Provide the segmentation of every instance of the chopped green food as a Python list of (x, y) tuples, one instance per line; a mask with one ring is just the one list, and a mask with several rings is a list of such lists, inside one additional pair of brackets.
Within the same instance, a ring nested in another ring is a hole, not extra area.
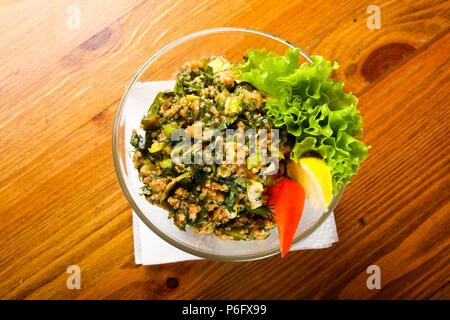
[[(173, 89), (158, 94), (141, 120), (142, 135), (133, 130), (130, 142), (134, 149), (133, 161), (143, 183), (142, 192), (148, 201), (169, 211), (169, 216), (180, 230), (185, 230), (187, 226), (197, 233), (213, 234), (222, 239), (244, 240), (265, 239), (276, 224), (274, 213), (268, 203), (268, 190), (285, 176), (285, 162), (307, 156), (322, 158), (331, 172), (333, 194), (350, 182), (350, 178), (358, 171), (360, 163), (367, 157), (368, 147), (356, 138), (362, 136), (362, 120), (356, 107), (357, 97), (342, 91), (343, 83), (330, 77), (331, 71), (338, 68), (337, 63), (333, 64), (319, 56), (312, 56), (313, 63), (298, 65), (300, 51), (291, 49), (283, 57), (263, 50), (248, 51), (244, 61), (237, 63), (230, 62), (223, 57), (212, 57), (188, 62), (181, 66)], [(255, 148), (252, 152), (249, 147), (251, 138), (247, 136), (240, 140), (225, 134), (230, 129), (244, 133), (251, 129), (258, 133)], [(265, 161), (265, 156), (276, 156), (280, 162), (278, 167)], [(223, 151), (223, 162), (214, 161), (218, 156), (218, 145)], [(266, 149), (269, 141), (278, 143), (278, 147)], [(268, 133), (264, 139), (260, 132), (264, 129)], [(243, 162), (235, 161), (243, 153)], [(270, 172), (274, 168), (279, 168), (278, 172)]]
[[(240, 130), (255, 129), (265, 129), (270, 133), (273, 125), (267, 118), (265, 108), (266, 95), (258, 91), (249, 83), (237, 83), (236, 79), (237, 73), (232, 70), (235, 65), (220, 56), (189, 62), (183, 65), (177, 75), (177, 80), (173, 90), (159, 93), (141, 122), (141, 127), (145, 132), (144, 138), (134, 132), (130, 141), (135, 150), (133, 159), (143, 185), (143, 193), (149, 202), (167, 209), (176, 226), (183, 230), (188, 226), (198, 233), (212, 233), (223, 239), (249, 240), (266, 238), (268, 231), (275, 227), (275, 221), (270, 209), (264, 206), (267, 196), (263, 193), (274, 181), (272, 177), (262, 174), (262, 169), (267, 165), (260, 162), (259, 155), (250, 157), (249, 149), (243, 148), (245, 154), (243, 163), (236, 163), (237, 150), (244, 146), (245, 142), (227, 139), (226, 129)], [(212, 139), (209, 129), (219, 130), (223, 139), (222, 143), (224, 156), (232, 161), (218, 164), (214, 163), (178, 163), (174, 157), (179, 154), (185, 159), (194, 159), (195, 147), (203, 151)], [(192, 143), (190, 148), (171, 140), (178, 129), (183, 129)], [(286, 134), (280, 146), (287, 154), (292, 148), (288, 145)], [(201, 136), (195, 136), (200, 129)]]

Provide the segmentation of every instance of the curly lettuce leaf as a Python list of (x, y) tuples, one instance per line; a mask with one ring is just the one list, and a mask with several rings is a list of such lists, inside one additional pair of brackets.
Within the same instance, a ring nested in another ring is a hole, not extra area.
[(278, 91), (285, 85), (279, 81), (279, 78), (294, 73), (298, 66), (299, 50), (291, 50), (287, 51), (285, 56), (280, 56), (272, 52), (266, 53), (265, 50), (256, 50), (252, 51), (247, 51), (248, 60), (234, 69), (240, 74), (239, 80), (250, 83), (258, 89), (276, 97)]
[(272, 52), (268, 53), (264, 50), (247, 51), (248, 60), (235, 68), (239, 80), (248, 82), (258, 89), (270, 95), (266, 102), (266, 108), (267, 114), (276, 127), (284, 129), (295, 138), (295, 143), (290, 155), (291, 160), (296, 161), (305, 154), (319, 154), (327, 164), (332, 175), (333, 193), (337, 193), (340, 186), (345, 186), (350, 182), (350, 178), (357, 173), (361, 162), (366, 159), (369, 148), (362, 142), (354, 137), (362, 138), (362, 120), (356, 107), (358, 100), (354, 95), (345, 93), (342, 89), (343, 83), (331, 78), (330, 73), (339, 67), (337, 63), (332, 64), (321, 56), (312, 56), (313, 62), (310, 66), (306, 62), (298, 68), (299, 49), (289, 49), (284, 56), (278, 56)]

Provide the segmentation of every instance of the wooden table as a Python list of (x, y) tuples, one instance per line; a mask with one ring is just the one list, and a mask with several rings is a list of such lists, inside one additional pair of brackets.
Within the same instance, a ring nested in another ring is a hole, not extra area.
[[(449, 271), (450, 236), (449, 149), (450, 14), (448, 1), (339, 1), (259, 1), (144, 1), (122, 0), (94, 1), (61, 0), (57, 1), (28, 0), (24, 1), (1, 1), (0, 9), (0, 297), (4, 299), (204, 299), (245, 299), (249, 298), (276, 299), (358, 299), (431, 299), (450, 298)], [(345, 88), (359, 97), (365, 132), (364, 141), (372, 146), (369, 156), (347, 189), (335, 213), (340, 241), (328, 249), (293, 252), (283, 259), (278, 256), (248, 263), (226, 263), (211, 261), (195, 261), (154, 266), (136, 266), (134, 262), (131, 209), (120, 189), (113, 167), (111, 140), (113, 118), (125, 86), (142, 63), (160, 47), (188, 33), (217, 26), (235, 26), (259, 29), (281, 36), (302, 47), (310, 54), (319, 54), (341, 65), (335, 76), (345, 82)], [(81, 269), (81, 289), (68, 290), (66, 286), (68, 265), (78, 265)], [(369, 265), (379, 265), (381, 272), (381, 290), (369, 290), (366, 285)], [(381, 29), (369, 29), (367, 7), (376, 3), (381, 11)], [(81, 19), (77, 30), (77, 9)]]

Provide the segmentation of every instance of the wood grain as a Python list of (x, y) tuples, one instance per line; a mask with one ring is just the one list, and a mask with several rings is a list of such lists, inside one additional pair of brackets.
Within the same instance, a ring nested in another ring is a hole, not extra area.
[[(369, 30), (366, 25), (368, 1), (342, 1), (338, 7), (332, 2), (280, 1), (110, 1), (99, 3), (92, 1), (40, 1), (0, 2), (0, 96), (0, 253), (0, 297), (4, 299), (249, 299), (253, 298), (272, 299), (366, 299), (449, 299), (450, 208), (449, 177), (449, 94), (450, 62), (449, 7), (446, 1), (381, 1), (381, 30)], [(131, 210), (116, 181), (111, 154), (111, 133), (114, 114), (125, 86), (138, 68), (156, 50), (183, 35), (217, 25), (247, 27), (271, 32), (298, 44), (312, 54), (319, 54), (341, 65), (335, 76), (345, 82), (345, 87), (359, 96), (365, 131), (364, 141), (371, 145), (370, 155), (347, 189), (335, 213), (340, 241), (328, 249), (293, 252), (283, 259), (276, 257), (245, 263), (226, 263), (211, 261), (193, 261), (154, 266), (136, 266), (134, 262)], [(82, 290), (67, 290), (65, 268), (73, 264), (80, 265), (82, 272)], [(382, 290), (368, 290), (366, 267), (379, 264), (382, 274)], [(67, 7), (75, 4), (81, 8), (81, 29), (71, 31), (66, 27)]]

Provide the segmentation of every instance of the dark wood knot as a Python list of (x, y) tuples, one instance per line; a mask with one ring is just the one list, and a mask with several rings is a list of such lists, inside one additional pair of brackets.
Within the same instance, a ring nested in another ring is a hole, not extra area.
[(391, 68), (400, 63), (409, 55), (416, 50), (412, 45), (405, 43), (389, 43), (378, 48), (373, 51), (367, 58), (364, 62), (361, 69), (361, 73), (363, 77), (369, 81), (373, 81), (379, 78), (384, 74), (388, 72)]
[(178, 284), (178, 282), (176, 278), (168, 278), (166, 281), (167, 287), (171, 288), (172, 289), (177, 288)]
[(104, 118), (104, 111), (101, 111), (92, 118), (94, 121), (100, 120)]
[(366, 226), (366, 223), (364, 219), (362, 218), (361, 217), (358, 221), (361, 225), (361, 226), (365, 227), (363, 226)]

